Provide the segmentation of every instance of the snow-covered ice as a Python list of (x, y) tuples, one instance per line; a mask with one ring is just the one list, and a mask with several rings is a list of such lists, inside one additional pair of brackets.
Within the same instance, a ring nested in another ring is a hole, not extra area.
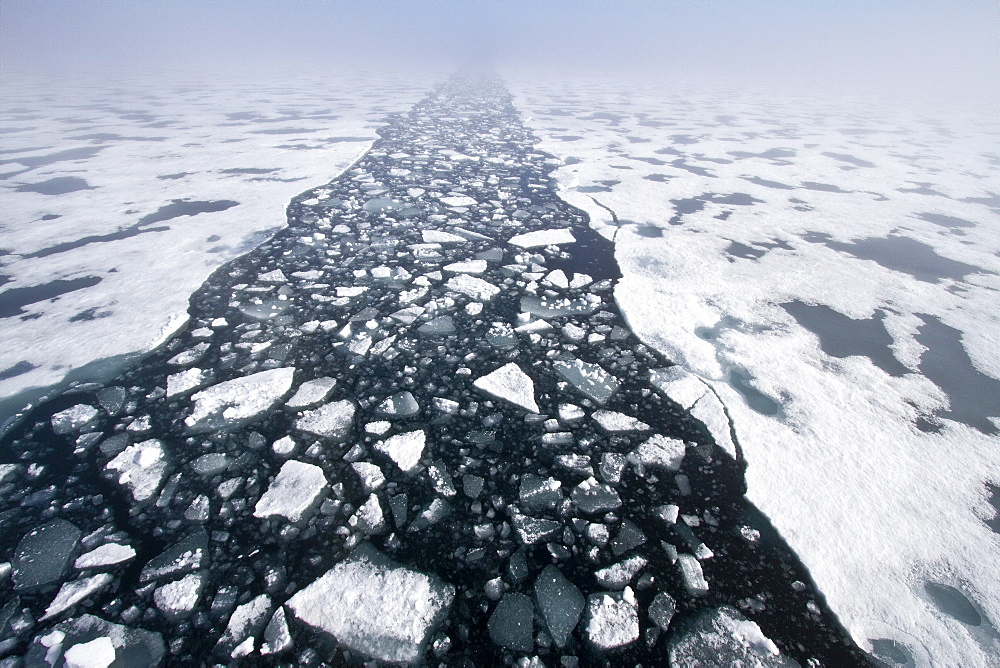
[(190, 416), (184, 420), (189, 430), (193, 432), (211, 431), (225, 427), (234, 427), (259, 417), (275, 405), (290, 391), (295, 370), (291, 368), (276, 368), (222, 382), (200, 391), (192, 396), (194, 407)]
[(255, 506), (254, 516), (260, 518), (280, 516), (293, 523), (301, 521), (311, 509), (321, 501), (327, 487), (327, 482), (324, 472), (319, 466), (295, 460), (290, 460), (285, 462)]
[(533, 380), (515, 363), (511, 362), (474, 381), (475, 387), (493, 396), (510, 402), (534, 413), (539, 413), (539, 408), (535, 400)]
[(454, 587), (438, 579), (400, 566), (376, 550), (369, 543), (361, 543), (350, 556), (290, 598), (286, 605), (296, 617), (308, 625), (330, 634), (345, 646), (378, 660), (394, 662), (415, 662), (421, 655), (430, 634), (454, 598)]
[(426, 442), (426, 433), (422, 430), (416, 430), (392, 436), (375, 444), (375, 449), (388, 457), (405, 473), (414, 473), (418, 468)]

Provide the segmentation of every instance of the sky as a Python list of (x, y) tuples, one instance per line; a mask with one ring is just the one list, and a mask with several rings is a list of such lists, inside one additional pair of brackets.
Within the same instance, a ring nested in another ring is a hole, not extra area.
[(229, 0), (0, 0), (0, 70), (4, 73), (128, 73), (137, 69), (176, 69), (192, 72), (289, 68), (431, 67), (448, 70), (466, 63), (608, 72), (621, 72), (712, 81), (766, 82), (811, 88), (901, 91), (979, 103), (1000, 101), (1000, 3), (995, 0), (658, 0), (357, 0), (234, 1)]

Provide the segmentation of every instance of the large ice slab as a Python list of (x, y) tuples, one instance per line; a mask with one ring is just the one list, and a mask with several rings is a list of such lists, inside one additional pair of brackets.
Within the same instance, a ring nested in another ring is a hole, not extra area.
[(480, 301), (488, 301), (492, 299), (500, 293), (500, 289), (494, 285), (478, 277), (467, 274), (460, 274), (451, 278), (445, 283), (445, 287), (451, 291), (460, 293)]
[(348, 436), (353, 427), (356, 407), (352, 401), (348, 400), (335, 401), (313, 410), (303, 412), (295, 422), (295, 427), (300, 430), (336, 441), (342, 441)]
[(255, 505), (254, 516), (260, 518), (280, 516), (294, 523), (299, 522), (316, 505), (321, 501), (327, 485), (325, 474), (319, 466), (295, 460), (289, 460), (284, 463), (275, 478)]
[(12, 574), (15, 590), (29, 590), (58, 580), (66, 570), (70, 560), (81, 538), (81, 532), (74, 524), (62, 519), (54, 519), (26, 534), (17, 545), (14, 554)]
[(474, 381), (474, 386), (483, 391), (493, 396), (510, 402), (534, 413), (541, 412), (534, 398), (534, 384), (530, 377), (515, 363), (511, 362)]
[(650, 371), (650, 381), (655, 388), (670, 399), (685, 409), (690, 409), (707, 391), (706, 385), (698, 378), (679, 365), (662, 369), (654, 369)]
[(619, 382), (616, 378), (599, 365), (576, 359), (570, 360), (558, 360), (553, 363), (554, 368), (558, 374), (585, 395), (602, 405), (618, 390)]
[(556, 645), (560, 647), (564, 646), (578, 623), (585, 604), (584, 597), (578, 588), (567, 579), (555, 565), (546, 566), (536, 580), (534, 587), (536, 599), (543, 618)]
[(184, 420), (188, 430), (194, 433), (213, 431), (224, 428), (234, 428), (260, 417), (278, 403), (291, 389), (295, 369), (291, 368), (278, 368), (264, 371), (216, 384), (193, 395), (194, 408), (191, 415)]
[(511, 244), (525, 248), (531, 248), (552, 245), (558, 245), (574, 243), (576, 240), (569, 228), (557, 228), (559, 229), (542, 230), (516, 235), (509, 240)]
[(148, 500), (156, 493), (166, 473), (168, 464), (162, 443), (158, 440), (151, 439), (127, 447), (106, 465), (107, 470), (117, 473), (118, 482), (129, 490), (136, 503)]
[(427, 575), (398, 565), (369, 544), (363, 542), (343, 561), (292, 597), (286, 604), (292, 613), (303, 622), (334, 637), (337, 642), (350, 649), (382, 661), (414, 663), (420, 659), (430, 635), (445, 614), (454, 596), (454, 587), (431, 575)]
[(669, 661), (673, 668), (699, 668), (706, 665), (738, 665), (750, 668), (766, 668), (799, 665), (794, 661), (781, 655), (776, 645), (766, 637), (756, 623), (748, 620), (737, 610), (728, 606), (703, 611), (677, 625), (677, 632), (669, 638)]
[(291, 398), (285, 404), (286, 408), (295, 410), (314, 407), (326, 399), (335, 386), (337, 382), (336, 378), (326, 377), (321, 377), (302, 383)]

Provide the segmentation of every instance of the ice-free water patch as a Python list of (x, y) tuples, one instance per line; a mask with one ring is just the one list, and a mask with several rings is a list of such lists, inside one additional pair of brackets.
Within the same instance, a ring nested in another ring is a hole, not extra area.
[(981, 268), (938, 255), (932, 247), (907, 237), (895, 236), (854, 239), (849, 243), (834, 241), (828, 233), (809, 232), (801, 237), (810, 243), (821, 243), (832, 249), (847, 253), (860, 259), (871, 260), (886, 268), (906, 273), (923, 282), (936, 283), (947, 278), (963, 281), (968, 274), (977, 273), (987, 273)]
[(780, 304), (798, 323), (819, 337), (821, 350), (831, 356), (841, 358), (858, 355), (867, 357), (877, 366), (892, 376), (901, 376), (911, 371), (893, 356), (890, 347), (893, 341), (883, 323), (885, 313), (879, 309), (871, 319), (854, 319), (840, 313), (825, 305), (813, 305), (798, 301)]
[(925, 323), (918, 328), (916, 341), (927, 348), (917, 368), (949, 396), (950, 409), (937, 412), (939, 416), (961, 422), (986, 434), (995, 434), (1000, 432), (990, 418), (1000, 416), (1000, 381), (982, 373), (975, 367), (961, 343), (961, 332), (944, 324), (932, 315), (917, 314)]
[(982, 617), (975, 607), (961, 591), (951, 586), (933, 582), (926, 582), (924, 586), (925, 591), (939, 610), (970, 626), (980, 626), (983, 621)]
[(84, 179), (77, 177), (57, 177), (42, 182), (31, 184), (25, 184), (18, 187), (16, 192), (34, 192), (46, 195), (58, 195), (65, 194), (81, 190), (94, 189)]
[(20, 288), (13, 288), (0, 294), (0, 318), (6, 318), (25, 313), (23, 307), (32, 304), (56, 298), (67, 293), (94, 286), (101, 282), (102, 278), (95, 276), (86, 276), (73, 279), (57, 280), (39, 285)]

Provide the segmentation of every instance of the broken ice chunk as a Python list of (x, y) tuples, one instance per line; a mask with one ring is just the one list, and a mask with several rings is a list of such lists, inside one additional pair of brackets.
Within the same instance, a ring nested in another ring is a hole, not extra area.
[(682, 553), (678, 555), (677, 563), (681, 574), (683, 583), (689, 595), (696, 597), (706, 595), (709, 589), (709, 585), (705, 579), (701, 565), (694, 555)]
[(191, 573), (176, 581), (167, 584), (155, 589), (153, 598), (155, 606), (171, 621), (182, 619), (190, 615), (199, 602), (203, 586), (204, 576), (200, 573)]
[(593, 469), (591, 464), (591, 460), (588, 456), (580, 454), (564, 454), (555, 456), (555, 463), (561, 467), (588, 478), (593, 476)]
[(680, 366), (673, 366), (663, 369), (654, 369), (650, 371), (650, 380), (654, 388), (685, 409), (690, 409), (707, 391), (707, 387), (704, 382)]
[(626, 552), (645, 543), (647, 539), (641, 530), (633, 523), (627, 519), (622, 521), (622, 525), (618, 533), (611, 543), (612, 551), (616, 556), (620, 556)]
[(558, 411), (559, 420), (565, 423), (571, 423), (579, 420), (586, 416), (584, 412), (578, 405), (568, 403), (559, 404)]
[(326, 400), (329, 395), (337, 383), (336, 379), (329, 377), (321, 377), (306, 382), (299, 386), (296, 392), (285, 404), (286, 407), (294, 410), (313, 407)]
[(639, 571), (648, 564), (647, 559), (637, 555), (616, 564), (600, 569), (595, 572), (595, 576), (599, 584), (604, 587), (611, 589), (622, 589), (629, 584)]
[(509, 243), (524, 248), (528, 248), (575, 243), (576, 240), (569, 228), (559, 228), (555, 229), (543, 230), (516, 235), (509, 240)]
[(621, 480), (622, 473), (626, 464), (627, 460), (625, 456), (619, 453), (609, 452), (602, 453), (602, 455), (599, 467), (599, 473), (601, 477), (605, 482), (613, 484), (618, 484)]
[(199, 457), (192, 462), (191, 466), (194, 471), (200, 475), (207, 477), (211, 477), (225, 471), (233, 461), (228, 455), (221, 453), (208, 453)]
[(295, 460), (289, 460), (284, 463), (275, 478), (255, 506), (254, 516), (258, 518), (266, 518), (274, 516), (281, 516), (293, 523), (299, 522), (307, 513), (321, 502), (327, 486), (327, 481), (322, 469), (318, 466)]
[(418, 327), (418, 332), (429, 335), (443, 336), (453, 333), (455, 330), (454, 322), (451, 316), (443, 315), (432, 319)]
[(469, 261), (457, 262), (445, 265), (443, 269), (449, 272), (455, 273), (474, 274), (478, 275), (484, 273), (488, 267), (486, 260), (467, 260)]
[(291, 368), (275, 368), (216, 384), (193, 395), (194, 408), (191, 415), (184, 420), (189, 432), (196, 433), (235, 428), (261, 416), (272, 408), (290, 390), (295, 370)]
[(498, 645), (517, 651), (528, 652), (534, 647), (533, 627), (534, 611), (531, 600), (528, 596), (518, 593), (507, 593), (502, 598), (489, 619), (488, 628), (491, 639)]
[(616, 411), (602, 410), (593, 412), (592, 416), (604, 430), (609, 433), (621, 433), (635, 431), (647, 431), (650, 429), (649, 425), (635, 418)]
[(416, 662), (421, 658), (429, 636), (444, 616), (454, 597), (454, 587), (433, 576), (408, 569), (397, 564), (366, 543), (362, 543), (347, 558), (318, 579), (294, 595), (286, 604), (292, 613), (306, 624), (332, 635), (340, 644), (378, 660), (393, 662)]
[(554, 478), (544, 479), (533, 474), (526, 474), (522, 477), (519, 492), (519, 497), (522, 504), (529, 508), (539, 510), (554, 508), (562, 502), (561, 482)]
[(468, 497), (475, 498), (479, 496), (484, 486), (485, 480), (481, 477), (471, 474), (465, 474), (462, 479), (463, 485), (463, 490)]
[(567, 360), (558, 360), (553, 363), (556, 372), (578, 390), (593, 400), (602, 405), (618, 390), (619, 384), (617, 379), (597, 364), (590, 363), (577, 359)]
[(295, 427), (300, 430), (338, 442), (342, 441), (347, 438), (353, 426), (356, 407), (352, 401), (348, 400), (329, 403), (317, 409), (303, 412), (295, 422)]
[(671, 621), (676, 611), (676, 602), (670, 595), (664, 592), (659, 592), (655, 597), (648, 609), (647, 613), (651, 621), (663, 631), (668, 630)]
[(413, 473), (418, 469), (420, 460), (426, 443), (426, 433), (422, 430), (416, 430), (392, 436), (375, 444), (374, 448), (391, 459), (404, 473)]
[(456, 415), (459, 411), (460, 405), (458, 402), (442, 397), (433, 397), (432, 402), (434, 408), (448, 415)]
[(392, 424), (388, 421), (374, 421), (366, 424), (364, 428), (365, 432), (367, 433), (381, 436), (388, 432), (392, 428)]
[(459, 274), (461, 275), (451, 277), (445, 284), (446, 289), (462, 294), (481, 301), (488, 301), (492, 299), (500, 293), (500, 288), (478, 277), (467, 274)]
[(436, 459), (428, 468), (428, 474), (431, 479), (432, 485), (437, 493), (447, 497), (454, 497), (457, 493), (451, 474), (449, 473), (445, 464), (442, 460)]
[(245, 640), (250, 639), (250, 646), (246, 649), (253, 650), (254, 638), (260, 633), (270, 616), (272, 605), (270, 597), (266, 594), (261, 594), (244, 604), (237, 606), (230, 618), (226, 628), (218, 642), (216, 650), (231, 656), (239, 656), (250, 652), (237, 651)]
[(588, 294), (572, 298), (554, 298), (527, 296), (523, 296), (520, 301), (521, 311), (543, 318), (553, 318), (568, 315), (583, 315), (590, 314), (600, 308), (602, 301), (597, 295)]
[(569, 289), (569, 282), (567, 276), (560, 268), (551, 272), (544, 278), (542, 282), (551, 286), (564, 289)]
[(267, 656), (280, 653), (291, 647), (292, 643), (291, 635), (288, 627), (285, 613), (283, 607), (279, 607), (275, 612), (270, 621), (264, 630), (263, 641), (260, 650), (261, 655)]
[(457, 195), (455, 196), (451, 196), (439, 198), (441, 202), (450, 207), (465, 207), (474, 205), (478, 203), (477, 200), (471, 197), (462, 195)]
[(537, 602), (549, 632), (558, 647), (563, 647), (578, 623), (585, 604), (585, 600), (579, 589), (568, 580), (556, 566), (549, 564), (541, 573), (535, 583), (534, 589)]
[(600, 484), (595, 478), (591, 477), (577, 485), (571, 493), (570, 497), (574, 504), (584, 513), (591, 514), (619, 508), (622, 504), (620, 497), (614, 489), (605, 484)]
[(412, 393), (408, 391), (404, 391), (395, 394), (387, 398), (377, 407), (376, 411), (383, 415), (397, 417), (411, 417), (419, 412), (419, 406)]
[(378, 497), (373, 493), (371, 493), (365, 503), (361, 505), (349, 521), (349, 525), (355, 528), (359, 531), (365, 534), (378, 534), (383, 532), (386, 527), (386, 523), (382, 506)]
[(539, 519), (521, 514), (516, 508), (511, 507), (511, 521), (521, 542), (526, 545), (538, 543), (552, 536), (562, 529), (562, 523), (546, 519)]
[(633, 643), (639, 637), (638, 606), (631, 588), (626, 587), (621, 594), (597, 593), (589, 596), (587, 609), (588, 615), (586, 628), (587, 638), (598, 649), (607, 650)]
[(55, 519), (25, 534), (14, 551), (12, 574), (15, 590), (19, 591), (32, 589), (59, 580), (65, 571), (81, 537), (81, 531), (73, 524), (63, 519)]
[(287, 278), (280, 268), (275, 270), (258, 275), (258, 282), (278, 284), (288, 282)]
[(140, 582), (146, 582), (196, 570), (207, 564), (208, 552), (208, 534), (202, 529), (198, 529), (148, 562), (143, 568), (140, 575)]
[(191, 368), (171, 375), (167, 377), (166, 397), (169, 398), (183, 395), (200, 388), (212, 382), (213, 376), (212, 372), (197, 368)]
[(116, 658), (115, 648), (111, 638), (103, 635), (88, 642), (81, 642), (70, 647), (66, 650), (62, 657), (66, 668), (108, 668), (115, 662)]
[(366, 462), (356, 462), (351, 464), (353, 469), (361, 481), (363, 486), (367, 492), (372, 492), (382, 487), (386, 480), (381, 468), (374, 464)]
[(416, 306), (411, 306), (399, 310), (389, 315), (393, 318), (405, 324), (411, 324), (424, 313), (425, 309), (424, 307)]
[(534, 413), (540, 412), (534, 397), (534, 384), (530, 377), (515, 363), (511, 362), (474, 381), (475, 387), (493, 396), (510, 402)]
[(54, 433), (58, 435), (64, 435), (79, 431), (91, 425), (98, 415), (98, 410), (91, 406), (85, 404), (81, 404), (66, 409), (51, 416), (50, 422)]
[(134, 500), (140, 503), (149, 499), (156, 493), (166, 473), (167, 463), (162, 444), (159, 440), (151, 439), (127, 447), (106, 465), (107, 470), (117, 472), (119, 483), (129, 489)]
[(114, 580), (113, 575), (103, 573), (63, 584), (39, 621), (45, 621), (57, 616), (105, 588)]
[(686, 445), (680, 440), (656, 434), (635, 448), (628, 456), (629, 461), (638, 468), (644, 467), (665, 469), (671, 471), (676, 471), (680, 469), (686, 452)]
[(778, 647), (764, 634), (756, 623), (749, 620), (734, 608), (723, 606), (700, 612), (677, 627), (678, 632), (671, 635), (668, 641), (669, 662), (672, 667), (683, 668), (694, 668), (706, 665), (717, 665), (757, 667), (771, 667), (798, 666), (795, 661), (780, 654)]
[(444, 231), (436, 230), (421, 230), (422, 240), (425, 243), (463, 243), (467, 241), (464, 237)]
[(81, 556), (74, 562), (74, 567), (78, 569), (90, 569), (115, 565), (129, 561), (135, 557), (136, 553), (131, 546), (114, 543), (109, 543), (100, 546)]

